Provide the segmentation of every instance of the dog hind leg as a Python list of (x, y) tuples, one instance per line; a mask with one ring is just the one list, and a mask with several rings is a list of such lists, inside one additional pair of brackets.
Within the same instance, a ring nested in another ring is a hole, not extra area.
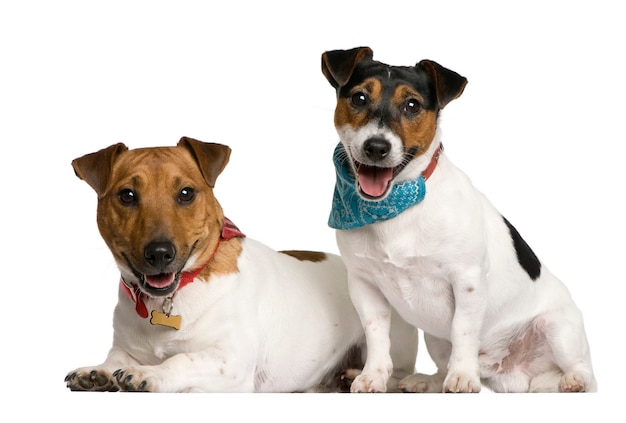
[(404, 391), (404, 388), (400, 388), (400, 382), (415, 372), (415, 366), (418, 350), (418, 330), (414, 326), (409, 324), (392, 309), (391, 325), (390, 332), (391, 346), (390, 350), (393, 366), (393, 373), (387, 384), (387, 391), (390, 392)]
[(582, 316), (578, 309), (573, 306), (542, 315), (538, 323), (545, 332), (547, 341), (553, 353), (555, 363), (562, 372), (557, 388), (558, 392), (593, 392), (597, 390), (597, 386), (592, 368), (589, 347), (584, 328)]
[(428, 352), (437, 367), (437, 373), (430, 375), (419, 373), (414, 374), (407, 377), (400, 381), (398, 389), (405, 392), (420, 393), (441, 393), (443, 389), (443, 382), (446, 376), (448, 363), (451, 352), (451, 345), (448, 341), (433, 336), (424, 332), (424, 338)]

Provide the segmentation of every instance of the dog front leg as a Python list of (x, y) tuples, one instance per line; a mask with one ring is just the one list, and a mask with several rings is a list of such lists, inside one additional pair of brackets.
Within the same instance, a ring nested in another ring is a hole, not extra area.
[(394, 368), (390, 354), (390, 332), (391, 308), (384, 296), (378, 289), (370, 283), (359, 278), (349, 277), (350, 296), (357, 311), (364, 329), (366, 339), (367, 355), (363, 370), (360, 375), (355, 378), (351, 386), (351, 392), (387, 392), (387, 383)]
[(254, 367), (247, 368), (231, 358), (237, 354), (227, 354), (220, 350), (213, 348), (195, 353), (179, 353), (169, 358), (157, 365), (131, 366), (118, 369), (113, 373), (122, 391), (177, 392), (254, 392)]
[(68, 373), (65, 379), (68, 388), (73, 391), (119, 391), (116, 378), (113, 373), (122, 366), (136, 365), (139, 363), (131, 357), (121, 348), (115, 346), (111, 348), (105, 362), (97, 366), (85, 367), (79, 368)]
[(456, 393), (465, 392), (480, 392), (481, 388), (479, 363), (478, 359), (480, 344), (480, 332), (486, 307), (486, 276), (481, 268), (465, 269), (458, 272), (456, 280), (453, 284), (453, 289), (455, 305), (455, 309), (451, 327), (450, 340), (452, 345), (448, 367), (448, 372), (443, 384), (443, 391)]

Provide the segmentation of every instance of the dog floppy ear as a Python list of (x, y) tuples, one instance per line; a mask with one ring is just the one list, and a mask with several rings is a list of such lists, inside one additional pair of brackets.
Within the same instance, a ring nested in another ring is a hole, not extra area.
[(178, 146), (184, 147), (190, 152), (197, 163), (205, 180), (210, 187), (214, 187), (217, 178), (221, 173), (227, 164), (232, 150), (227, 146), (215, 143), (207, 143), (183, 136), (178, 143)]
[(372, 59), (373, 55), (373, 51), (368, 47), (359, 47), (348, 50), (336, 50), (328, 51), (322, 54), (322, 71), (332, 86), (336, 89), (340, 88), (348, 82), (357, 64), (366, 59)]
[(122, 143), (118, 143), (110, 146), (97, 152), (88, 154), (72, 161), (72, 166), (77, 176), (89, 184), (96, 192), (99, 198), (103, 196), (110, 180), (113, 167), (115, 161), (119, 155), (129, 149)]
[(462, 94), (467, 83), (467, 79), (455, 72), (445, 68), (434, 61), (426, 60), (422, 60), (415, 67), (426, 72), (434, 83), (438, 102), (439, 109), (443, 109), (449, 102), (457, 98)]

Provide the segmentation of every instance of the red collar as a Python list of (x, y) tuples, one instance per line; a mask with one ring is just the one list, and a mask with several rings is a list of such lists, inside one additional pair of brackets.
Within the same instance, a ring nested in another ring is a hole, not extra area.
[(428, 179), (432, 174), (434, 171), (438, 163), (440, 156), (444, 149), (443, 144), (440, 144), (439, 148), (437, 150), (433, 156), (427, 168), (422, 172), (422, 176), (424, 177), (424, 180), (428, 180)]
[[(207, 262), (195, 270), (187, 272), (182, 272), (179, 277), (180, 278), (179, 285), (176, 292), (194, 281), (196, 278), (206, 267), (213, 259), (221, 243), (236, 237), (245, 237), (245, 234), (242, 233), (232, 221), (225, 217), (223, 224), (220, 238)], [(148, 311), (144, 300), (145, 294), (141, 292), (137, 286), (128, 286), (122, 278), (120, 280), (120, 286), (135, 304), (135, 308), (138, 315), (143, 318), (148, 318)]]

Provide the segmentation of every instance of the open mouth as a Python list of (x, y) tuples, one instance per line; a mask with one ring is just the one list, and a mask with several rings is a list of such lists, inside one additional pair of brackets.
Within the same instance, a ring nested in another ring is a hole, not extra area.
[(167, 266), (164, 270), (176, 270), (173, 272), (165, 272), (153, 274), (144, 273), (134, 266), (127, 254), (123, 253), (121, 254), (125, 261), (129, 270), (133, 273), (136, 278), (136, 285), (146, 294), (153, 297), (161, 297), (170, 295), (178, 289), (181, 281), (181, 275), (186, 264), (196, 248), (198, 241), (195, 241), (190, 250), (186, 260), (177, 271), (173, 266)]
[(166, 296), (174, 292), (178, 287), (180, 279), (180, 271), (175, 273), (173, 272), (161, 273), (148, 275), (141, 272), (134, 267), (126, 254), (122, 254), (129, 268), (137, 279), (137, 284), (143, 292), (153, 297)]
[(175, 273), (161, 273), (163, 274), (151, 275), (144, 275), (144, 280), (146, 284), (155, 289), (163, 289), (169, 287), (175, 280)]
[(357, 171), (358, 183), (361, 192), (366, 198), (373, 199), (378, 199), (384, 196), (388, 190), (394, 177), (394, 168), (384, 168), (357, 163), (354, 164)]
[(395, 178), (406, 166), (413, 158), (417, 150), (416, 148), (411, 148), (405, 155), (400, 165), (390, 168), (368, 165), (355, 161), (354, 164), (356, 170), (359, 189), (361, 194), (366, 198), (372, 200), (378, 200), (384, 197), (388, 192), (392, 186)]
[(141, 274), (140, 280), (141, 288), (151, 295), (154, 296), (165, 296), (175, 291), (178, 285), (179, 279), (178, 274), (172, 273), (160, 273), (162, 274), (150, 275)]

